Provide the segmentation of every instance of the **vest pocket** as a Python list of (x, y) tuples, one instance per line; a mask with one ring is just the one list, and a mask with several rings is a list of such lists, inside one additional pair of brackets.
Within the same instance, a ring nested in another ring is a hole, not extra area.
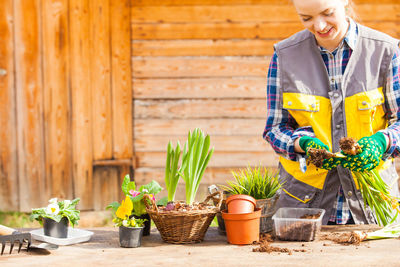
[(302, 182), (298, 180), (291, 176), (289, 176), (286, 180), (285, 184), (282, 190), (283, 190), (280, 201), (280, 206), (285, 207), (309, 207), (317, 192), (317, 188), (313, 187)]
[(357, 95), (357, 112), (359, 116), (359, 122), (361, 127), (359, 129), (364, 133), (360, 133), (360, 136), (370, 135), (381, 129), (385, 126), (386, 121), (384, 119), (384, 111), (383, 107), (384, 99), (383, 95), (379, 89), (369, 91), (361, 93), (362, 94)]

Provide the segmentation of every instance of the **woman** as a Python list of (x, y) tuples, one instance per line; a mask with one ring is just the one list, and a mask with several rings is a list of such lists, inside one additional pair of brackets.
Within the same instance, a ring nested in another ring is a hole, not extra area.
[[(398, 196), (397, 175), (392, 159), (400, 154), (400, 53), (397, 40), (387, 35), (356, 23), (350, 17), (351, 3), (345, 0), (292, 0), (293, 4), (303, 24), (306, 29), (276, 44), (274, 53), (268, 70), (267, 95), (268, 115), (263, 136), (280, 156), (280, 177), (286, 181), (278, 206), (324, 208), (326, 212), (323, 220), (324, 224), (376, 223), (370, 208), (365, 209), (361, 194), (356, 187), (351, 171), (371, 170), (376, 167), (388, 185), (396, 184), (392, 189), (392, 195)], [(345, 159), (325, 160), (321, 169), (311, 165), (305, 166), (305, 152), (310, 148), (324, 148), (333, 152), (340, 152), (339, 139), (345, 136), (356, 138), (364, 151), (356, 156), (347, 155)]]

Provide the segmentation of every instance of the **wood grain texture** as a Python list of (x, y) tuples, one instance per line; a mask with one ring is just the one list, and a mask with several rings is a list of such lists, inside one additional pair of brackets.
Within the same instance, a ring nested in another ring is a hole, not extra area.
[[(132, 2), (133, 6), (194, 6), (200, 6), (215, 5), (219, 6), (242, 5), (247, 5), (251, 4), (256, 5), (287, 5), (292, 2), (289, 0), (134, 0)], [(398, 4), (398, 0), (353, 0), (354, 3), (359, 4)]]
[(91, 70), (92, 100), (93, 142), (93, 160), (112, 158), (112, 151), (113, 147), (112, 140), (112, 100), (111, 83), (110, 28), (110, 0), (89, 0), (90, 14), (90, 32)]
[(173, 79), (134, 79), (133, 82), (135, 86), (134, 95), (134, 99), (158, 99), (203, 98), (260, 98), (266, 96), (266, 83), (265, 78), (241, 78), (243, 77), (235, 78), (228, 77), (226, 78), (195, 78)]
[(43, 57), (44, 99), (45, 140), (46, 156), (46, 175), (51, 183), (51, 197), (56, 197), (70, 199), (73, 197), (72, 178), (71, 144), (70, 96), (68, 76), (69, 65), (68, 5), (68, 0), (51, 0), (43, 1), (42, 12), (43, 50), (44, 52)]
[[(174, 24), (170, 23), (152, 24), (132, 24), (133, 38), (139, 40), (170, 40), (177, 39), (181, 40), (188, 39), (211, 39), (218, 40), (241, 39), (284, 39), (304, 29), (304, 27), (299, 20), (294, 22), (251, 22), (237, 23), (233, 22), (215, 23), (178, 23)], [(386, 33), (394, 37), (399, 37), (398, 22), (392, 19), (392, 21), (365, 21), (364, 25)], [(394, 15), (390, 18), (396, 17), (395, 14), (400, 12), (398, 8), (390, 14)]]
[(92, 91), (90, 76), (90, 43), (87, 37), (90, 35), (90, 27), (88, 12), (89, 14), (89, 4), (88, 0), (70, 0), (69, 4), (70, 38), (70, 80), (72, 104), (72, 153), (73, 175), (74, 197), (80, 197), (79, 207), (84, 210), (93, 208), (93, 170), (92, 166), (93, 156), (92, 129)]
[[(229, 5), (192, 5), (170, 6), (166, 5), (160, 6), (132, 6), (132, 21), (134, 24), (155, 23), (183, 23), (187, 24), (196, 23), (226, 23), (249, 22), (254, 22), (258, 23), (267, 22), (279, 23), (286, 22), (297, 22), (301, 24), (293, 4), (273, 4), (267, 3), (251, 4), (247, 5), (243, 4), (238, 5), (233, 3)], [(394, 1), (391, 3), (381, 3), (373, 5), (369, 4), (358, 4), (356, 7), (356, 12), (360, 21), (393, 21), (397, 20), (400, 12), (400, 7), (399, 2)]]
[(14, 69), (14, 30), (13, 0), (5, 0), (0, 6), (0, 30), (2, 41), (0, 48), (0, 126), (0, 205), (0, 210), (7, 211), (19, 209), (18, 175), (17, 162), (17, 124), (15, 96)]
[(253, 99), (221, 100), (217, 99), (195, 100), (187, 99), (189, 100), (162, 100), (158, 101), (154, 100), (135, 100), (135, 119), (165, 118), (166, 119), (210, 118), (266, 118), (266, 103), (264, 99)]
[(242, 57), (238, 56), (232, 57), (227, 56), (215, 57), (186, 57), (173, 56), (169, 57), (133, 57), (132, 61), (133, 67), (133, 78), (170, 78), (193, 77), (215, 77), (219, 78), (224, 77), (230, 78), (236, 76), (249, 77), (266, 78), (266, 74), (271, 57), (267, 56), (253, 57)]
[(136, 40), (132, 42), (132, 46), (133, 56), (265, 56), (272, 55), (273, 51), (273, 44), (277, 43), (280, 39), (270, 40), (257, 40), (245, 39), (243, 40), (174, 40), (146, 41)]
[(111, 40), (111, 59), (112, 71), (111, 75), (112, 85), (112, 123), (113, 145), (113, 158), (128, 158), (132, 157), (133, 151), (133, 146), (132, 141), (133, 137), (132, 122), (132, 96), (131, 61), (130, 40), (131, 36), (130, 21), (130, 0), (122, 1), (110, 1), (111, 31), (110, 30)]
[(91, 196), (93, 205), (92, 208), (97, 211), (101, 210), (105, 210), (106, 206), (111, 203), (115, 201), (119, 201), (120, 188), (119, 177), (118, 178), (119, 173), (117, 168), (108, 166), (106, 167), (95, 167), (93, 173), (94, 180), (93, 189), (93, 193)]
[[(263, 138), (261, 132), (259, 135), (255, 135), (257, 132), (252, 135), (237, 135), (215, 136), (211, 136), (211, 146), (215, 148), (215, 151), (238, 152), (242, 152), (263, 151), (269, 153), (274, 153), (271, 147)], [(138, 136), (134, 141), (135, 148), (137, 152), (161, 152), (166, 151), (168, 142), (171, 141), (175, 147), (177, 140), (183, 146), (187, 139), (187, 135), (177, 136), (172, 137), (168, 135), (164, 136), (150, 136), (152, 135), (139, 138)], [(264, 125), (259, 125), (262, 130)]]
[[(247, 152), (236, 152), (214, 151), (212, 158), (209, 163), (208, 167), (244, 167), (248, 165), (256, 165), (261, 164), (267, 167), (277, 167), (279, 157), (274, 153), (261, 152), (257, 151)], [(146, 167), (154, 167), (165, 168), (166, 152), (137, 152), (136, 164), (137, 168)]]
[(160, 118), (162, 119), (135, 119), (134, 123), (135, 137), (140, 138), (144, 138), (147, 136), (169, 136), (173, 140), (174, 136), (185, 135), (188, 133), (189, 129), (193, 129), (197, 127), (201, 128), (206, 133), (213, 137), (218, 136), (254, 135), (259, 134), (261, 137), (265, 124), (265, 118), (256, 119), (258, 118), (234, 119), (223, 118), (199, 119), (179, 119), (179, 120)]
[(50, 141), (45, 138), (44, 100), (43, 74), (41, 52), (41, 21), (42, 13), (40, 1), (14, 1), (15, 61), (15, 84), (17, 112), (17, 134), (18, 142), (17, 146), (18, 156), (18, 175), (19, 199), (20, 203), (19, 208), (20, 211), (29, 211), (34, 207), (40, 207), (46, 204), (51, 191), (51, 179), (46, 171), (45, 140)]

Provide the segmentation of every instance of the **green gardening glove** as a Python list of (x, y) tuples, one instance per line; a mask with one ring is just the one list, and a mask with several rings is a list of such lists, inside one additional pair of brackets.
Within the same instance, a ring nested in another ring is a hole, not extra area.
[[(299, 140), (299, 144), (301, 148), (305, 151), (306, 151), (307, 156), (309, 156), (308, 151), (309, 148), (322, 149), (329, 151), (329, 147), (317, 138), (306, 136), (302, 136)], [(337, 167), (337, 166), (341, 164), (342, 160), (341, 158), (332, 158), (328, 159), (324, 159), (320, 168), (328, 170), (330, 170)]]
[(373, 169), (379, 165), (381, 159), (383, 154), (386, 150), (387, 145), (385, 137), (383, 133), (379, 132), (371, 136), (361, 138), (358, 142), (361, 148), (362, 152), (356, 155), (348, 155), (343, 161), (343, 167), (350, 169), (350, 170), (359, 172), (362, 171), (368, 171)]

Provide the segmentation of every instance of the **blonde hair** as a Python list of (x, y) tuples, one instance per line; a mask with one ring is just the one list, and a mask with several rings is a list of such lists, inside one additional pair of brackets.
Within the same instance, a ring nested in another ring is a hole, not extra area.
[(355, 11), (355, 5), (353, 1), (352, 0), (348, 0), (348, 3), (346, 7), (345, 6), (346, 10), (346, 15), (356, 21), (359, 21), (359, 19)]

